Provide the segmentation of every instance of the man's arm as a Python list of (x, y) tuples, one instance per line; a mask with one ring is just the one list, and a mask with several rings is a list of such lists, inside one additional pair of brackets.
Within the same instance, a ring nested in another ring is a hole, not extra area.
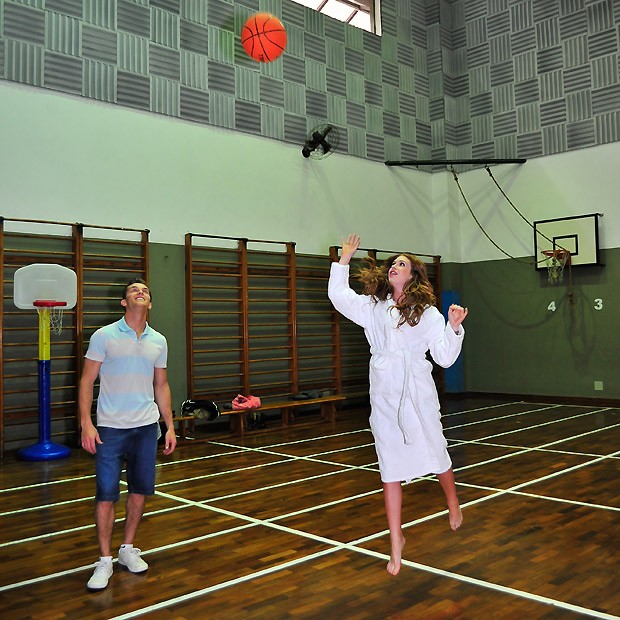
[(165, 368), (154, 368), (154, 391), (155, 401), (157, 404), (161, 415), (166, 425), (167, 431), (165, 437), (165, 445), (163, 453), (167, 455), (172, 453), (176, 446), (176, 435), (173, 421), (171, 399), (171, 393), (167, 378), (167, 372)]
[(80, 381), (79, 388), (78, 403), (81, 431), (81, 444), (84, 449), (93, 455), (96, 451), (96, 444), (101, 444), (97, 429), (92, 423), (91, 412), (93, 399), (94, 385), (99, 373), (101, 363), (85, 358), (82, 375)]

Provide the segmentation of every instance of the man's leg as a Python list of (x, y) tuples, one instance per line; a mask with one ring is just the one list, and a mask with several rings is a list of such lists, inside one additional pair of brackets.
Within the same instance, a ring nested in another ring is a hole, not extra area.
[(101, 557), (95, 565), (95, 570), (87, 584), (87, 588), (91, 590), (101, 590), (106, 588), (113, 571), (111, 547), (115, 515), (115, 503), (119, 497), (119, 484), (123, 460), (123, 435), (118, 430), (99, 426), (99, 434), (103, 443), (98, 445), (96, 456), (96, 480), (97, 490), (95, 500), (95, 522)]
[(101, 557), (111, 557), (111, 546), (113, 529), (115, 517), (115, 503), (111, 501), (97, 501), (95, 507), (95, 521)]
[(138, 529), (143, 513), (145, 502), (145, 497), (146, 496), (134, 493), (129, 493), (126, 502), (126, 515), (124, 531), (123, 544), (129, 544), (133, 545), (134, 539)]
[(148, 568), (148, 564), (140, 557), (141, 550), (133, 547), (134, 540), (143, 514), (146, 496), (154, 493), (156, 455), (157, 451), (157, 438), (159, 425), (156, 423), (149, 425), (132, 429), (132, 448), (127, 460), (127, 479), (129, 492), (126, 504), (126, 513), (124, 535), (124, 542), (119, 551), (118, 562), (132, 572), (137, 573), (145, 572)]

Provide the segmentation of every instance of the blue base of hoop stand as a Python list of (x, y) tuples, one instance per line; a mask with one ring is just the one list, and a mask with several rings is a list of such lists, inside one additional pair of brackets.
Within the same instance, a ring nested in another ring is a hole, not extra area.
[(29, 447), (18, 450), (17, 454), (19, 458), (28, 461), (42, 461), (60, 459), (69, 457), (71, 453), (70, 448), (51, 441), (51, 418), (50, 395), (50, 360), (39, 360), (38, 365), (39, 377), (39, 442)]
[(71, 452), (70, 448), (62, 445), (51, 442), (40, 442), (38, 443), (18, 451), (18, 457), (23, 460), (30, 461), (40, 461), (53, 460), (67, 458), (70, 456)]

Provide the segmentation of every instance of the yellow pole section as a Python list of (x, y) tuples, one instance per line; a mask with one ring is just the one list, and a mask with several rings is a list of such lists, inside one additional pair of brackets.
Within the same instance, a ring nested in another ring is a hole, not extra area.
[(44, 361), (50, 361), (50, 309), (47, 307), (43, 307), (38, 309), (39, 319), (39, 360)]

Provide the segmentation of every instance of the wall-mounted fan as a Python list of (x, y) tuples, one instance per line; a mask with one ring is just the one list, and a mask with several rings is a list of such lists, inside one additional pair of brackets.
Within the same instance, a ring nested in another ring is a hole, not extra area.
[(324, 124), (311, 130), (302, 150), (302, 155), (306, 158), (322, 159), (328, 156), (337, 148), (339, 140), (339, 133), (337, 128), (332, 125)]

